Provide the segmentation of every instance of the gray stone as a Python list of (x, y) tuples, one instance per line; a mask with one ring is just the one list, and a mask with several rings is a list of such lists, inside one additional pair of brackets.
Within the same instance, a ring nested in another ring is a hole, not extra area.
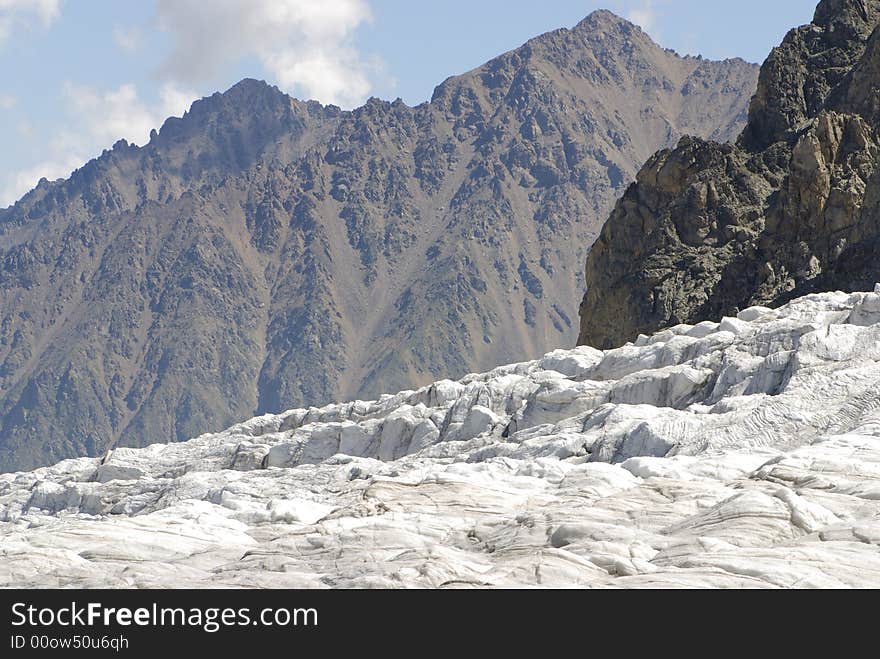
[(880, 86), (880, 1), (822, 0), (812, 24), (792, 30), (764, 64), (746, 127), (735, 146), (685, 137), (675, 149), (661, 151), (649, 160), (616, 206), (586, 261), (587, 290), (581, 308), (580, 343), (607, 348), (668, 326), (736, 316), (740, 309), (761, 305), (775, 307), (801, 294), (834, 290), (870, 290), (880, 275), (880, 179), (878, 172), (880, 109), (876, 102)]

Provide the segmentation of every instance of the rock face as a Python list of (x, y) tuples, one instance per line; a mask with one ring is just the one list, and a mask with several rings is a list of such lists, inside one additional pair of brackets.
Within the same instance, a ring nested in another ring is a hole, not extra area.
[(665, 52), (634, 26), (606, 12), (596, 12), (573, 29), (552, 32), (438, 87), (431, 102), (415, 108), (374, 100), (351, 112), (296, 100), (252, 80), (196, 103), (183, 119), (170, 119), (143, 149), (121, 143), (62, 182), (44, 183), (0, 216), (0, 470), (32, 467), (79, 455), (100, 455), (110, 446), (138, 446), (220, 429), (241, 418), (307, 404), (371, 396), (538, 355), (574, 341), (578, 332), (571, 304), (584, 292), (576, 276), (607, 212), (646, 157), (687, 133), (724, 140), (740, 132), (758, 68), (741, 61), (711, 62)]
[(825, 0), (818, 5), (813, 23), (791, 31), (763, 66), (745, 130), (735, 145), (684, 138), (674, 150), (663, 150), (650, 159), (615, 208), (586, 261), (587, 291), (582, 304), (580, 343), (607, 347), (671, 324), (717, 318), (753, 304), (776, 305), (809, 291), (864, 289), (878, 279), (880, 179), (877, 172), (880, 116), (880, 2), (874, 0)]
[(880, 293), (833, 293), (803, 297), (777, 310), (751, 308), (723, 321), (677, 326), (610, 352), (584, 347), (551, 353), (540, 359), (379, 399), (269, 415), (186, 442), (116, 450), (103, 458), (79, 458), (32, 472), (0, 475), (0, 587), (366, 587), (553, 586), (876, 587), (880, 580)]

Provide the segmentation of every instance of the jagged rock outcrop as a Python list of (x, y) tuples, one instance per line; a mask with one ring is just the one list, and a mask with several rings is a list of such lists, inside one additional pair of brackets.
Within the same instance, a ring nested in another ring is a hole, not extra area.
[(609, 208), (647, 156), (687, 132), (725, 140), (740, 131), (757, 76), (756, 67), (741, 61), (711, 62), (662, 50), (636, 27), (606, 12), (597, 12), (572, 29), (552, 32), (438, 87), (431, 102), (415, 107), (373, 100), (351, 112), (294, 100), (266, 84), (250, 81), (196, 103), (183, 119), (170, 119), (143, 149), (122, 142), (63, 182), (44, 182), (10, 209), (0, 211), (0, 470), (38, 466), (71, 456), (100, 454), (110, 447), (184, 439), (249, 416), (317, 402), (370, 396), (531, 357), (575, 341), (577, 329), (571, 302), (583, 293), (576, 276)]
[(582, 304), (580, 343), (607, 347), (665, 326), (720, 317), (756, 303), (773, 306), (810, 291), (864, 289), (880, 278), (880, 206), (880, 180), (878, 176), (880, 93), (880, 2), (873, 0), (825, 0), (819, 4), (812, 24), (792, 30), (763, 66), (746, 128), (734, 146), (685, 137), (674, 150), (663, 150), (650, 159), (615, 208), (590, 253), (586, 267), (587, 291)]
[(800, 298), (780, 309), (751, 308), (724, 320), (676, 327), (605, 353), (589, 347), (556, 351), (539, 359), (364, 402), (346, 403), (263, 416), (186, 442), (116, 450), (103, 458), (79, 458), (31, 472), (0, 475), (0, 587), (539, 587), (876, 587), (880, 581), (880, 373), (880, 293), (831, 293)]

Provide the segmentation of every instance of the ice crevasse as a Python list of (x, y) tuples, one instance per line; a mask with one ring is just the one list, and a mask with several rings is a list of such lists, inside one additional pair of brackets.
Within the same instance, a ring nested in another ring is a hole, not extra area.
[(833, 293), (804, 296), (775, 311), (757, 306), (720, 321), (677, 326), (613, 350), (558, 350), (539, 359), (380, 398), (264, 416), (185, 442), (114, 451), (102, 457), (70, 460), (37, 471), (0, 475), (0, 586), (35, 587), (481, 587), (504, 586), (585, 587), (836, 587), (880, 585), (880, 293)]

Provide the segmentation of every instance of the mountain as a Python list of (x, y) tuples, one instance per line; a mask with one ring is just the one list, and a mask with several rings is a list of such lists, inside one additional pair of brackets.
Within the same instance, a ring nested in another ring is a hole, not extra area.
[(188, 442), (113, 451), (103, 458), (79, 458), (32, 472), (0, 475), (0, 587), (273, 587), (791, 587), (875, 587), (880, 581), (880, 392), (877, 382), (880, 353), (880, 293), (832, 293), (803, 297), (778, 310), (751, 307), (733, 318), (673, 328), (615, 350), (563, 349), (540, 359), (379, 399), (265, 416)]
[(806, 292), (832, 290), (862, 290), (880, 279), (880, 172), (877, 167), (880, 156), (880, 31), (880, 2), (863, 0), (825, 0), (818, 5), (812, 24), (791, 31), (762, 67), (757, 94), (751, 103), (748, 123), (736, 144), (721, 144), (685, 137), (675, 149), (661, 151), (649, 160), (611, 214), (586, 263), (587, 290), (581, 309), (580, 343), (608, 347), (665, 326), (728, 315), (753, 304), (776, 306)]
[(596, 12), (574, 28), (547, 33), (465, 75), (449, 79), (437, 88), (431, 101), (414, 108), (373, 99), (352, 112), (297, 101), (253, 79), (197, 102), (182, 119), (169, 119), (142, 149), (121, 142), (64, 181), (44, 182), (0, 216), (0, 470), (29, 468), (72, 456), (101, 454), (110, 447), (179, 440), (258, 414), (329, 401), (368, 397), (535, 356), (577, 339), (573, 302), (584, 292), (576, 278), (603, 219), (646, 157), (688, 133), (725, 140), (740, 132), (758, 68), (739, 60), (711, 62), (661, 49), (638, 28), (607, 12)]

